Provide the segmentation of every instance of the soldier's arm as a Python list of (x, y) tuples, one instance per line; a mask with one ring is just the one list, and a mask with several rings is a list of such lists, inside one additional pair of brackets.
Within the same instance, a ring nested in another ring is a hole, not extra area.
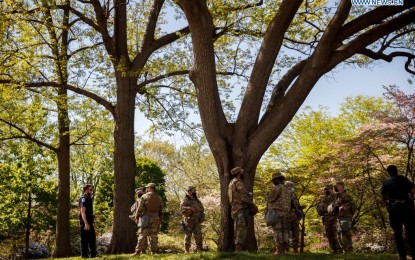
[(137, 211), (136, 217), (140, 217), (144, 215), (145, 211), (145, 198), (142, 197), (139, 201)]
[(160, 214), (159, 212), (160, 223), (163, 222), (163, 215), (165, 211), (164, 203), (161, 197), (159, 195), (160, 205)]
[(271, 203), (273, 202), (279, 198), (281, 191), (281, 189), (278, 189), (276, 186), (272, 188), (270, 193), (268, 197), (269, 201), (267, 201)]
[(241, 202), (244, 203), (251, 204), (252, 202), (244, 185), (240, 182), (238, 182), (236, 186), (237, 190), (237, 193), (240, 194)]
[(351, 195), (347, 194), (345, 194), (347, 195), (343, 197), (343, 201), (342, 205), (339, 206), (341, 206), (340, 210), (349, 210), (355, 206), (354, 201)]
[(200, 211), (203, 212), (204, 212), (204, 207), (201, 201), (199, 199)]
[(183, 214), (186, 214), (190, 209), (191, 211), (191, 207), (189, 206), (189, 202), (187, 198), (188, 197), (185, 197), (182, 202), (180, 206), (181, 210), (182, 215)]

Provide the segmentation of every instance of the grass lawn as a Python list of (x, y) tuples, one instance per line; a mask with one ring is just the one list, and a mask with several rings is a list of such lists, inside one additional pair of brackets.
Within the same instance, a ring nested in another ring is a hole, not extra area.
[[(260, 251), (255, 253), (231, 253), (209, 252), (198, 253), (188, 254), (163, 254), (151, 255), (145, 254), (138, 257), (133, 258), (128, 255), (104, 255), (97, 258), (98, 259), (164, 259), (168, 260), (189, 259), (187, 260), (196, 259), (238, 259), (242, 260), (249, 259), (315, 259), (339, 259), (337, 260), (345, 259), (353, 259), (357, 260), (362, 259), (377, 259), (382, 260), (399, 259), (397, 254), (381, 254), (377, 253), (371, 254), (354, 254), (338, 255), (319, 253), (310, 253), (298, 254), (288, 253), (284, 256), (276, 257), (268, 252)], [(80, 260), (83, 258), (77, 257), (70, 258), (65, 258), (72, 260)]]

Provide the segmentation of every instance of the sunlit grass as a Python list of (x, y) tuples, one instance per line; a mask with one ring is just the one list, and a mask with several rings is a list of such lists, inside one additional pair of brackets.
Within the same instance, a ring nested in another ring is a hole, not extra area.
[[(209, 252), (198, 253), (188, 254), (160, 254), (154, 255), (144, 254), (134, 258), (135, 259), (163, 259), (172, 260), (185, 259), (189, 260), (194, 259), (238, 259), (242, 260), (249, 259), (277, 259), (271, 253), (262, 251), (257, 252), (253, 253), (244, 252), (240, 253), (231, 253)], [(324, 259), (337, 260), (348, 259), (352, 260), (365, 259), (375, 259), (382, 260), (399, 259), (396, 254), (381, 254), (377, 253), (369, 254), (370, 253), (362, 254), (353, 253), (353, 254), (338, 255), (319, 253), (310, 253), (298, 254), (288, 253), (283, 256), (279, 256), (278, 259)], [(134, 259), (128, 254), (121, 255), (106, 255), (98, 257), (97, 259)], [(81, 260), (81, 257), (74, 257), (70, 258), (65, 259), (77, 260)]]

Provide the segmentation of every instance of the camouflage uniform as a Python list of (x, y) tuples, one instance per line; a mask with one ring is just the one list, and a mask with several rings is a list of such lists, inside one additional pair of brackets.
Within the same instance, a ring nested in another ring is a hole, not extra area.
[(341, 246), (345, 252), (350, 252), (353, 250), (352, 239), (351, 225), (352, 217), (354, 213), (355, 209), (355, 204), (352, 197), (345, 191), (344, 192), (335, 194), (335, 204), (339, 206), (339, 211), (337, 217), (337, 225), (338, 239)]
[[(248, 204), (252, 204), (251, 200), (244, 184), (240, 179), (235, 178), (231, 180), (231, 181), (228, 187), (228, 193), (229, 201), (231, 205), (231, 215), (235, 223), (235, 245), (244, 245), (247, 234), (247, 217), (245, 211)], [(237, 168), (235, 168), (231, 171), (233, 171)], [(234, 173), (231, 174), (235, 175)]]
[(296, 251), (297, 253), (300, 242), (300, 227), (299, 229), (300, 222), (299, 222), (302, 217), (301, 207), (300, 206), (299, 201), (295, 193), (296, 192), (290, 191), (291, 199), (291, 207), (289, 215), (290, 230), (291, 232), (290, 241), (290, 245), (293, 249), (295, 253)]
[[(147, 245), (147, 237), (150, 237), (150, 245), (152, 253), (156, 253), (158, 248), (158, 234), (160, 227), (162, 219), (162, 214), (164, 210), (163, 202), (160, 196), (156, 192), (152, 191), (143, 195), (139, 203), (136, 216), (139, 217), (146, 215), (149, 217), (149, 225), (146, 227), (141, 229), (141, 232), (138, 233), (138, 241), (136, 249), (136, 252), (145, 252)], [(155, 184), (148, 184), (154, 186), (155, 188)]]
[[(197, 250), (200, 251), (202, 248), (202, 235), (201, 224), (203, 220), (201, 215), (204, 214), (204, 208), (200, 200), (196, 197), (191, 198), (189, 195), (186, 195), (183, 200), (180, 206), (183, 217), (183, 220), (186, 227), (185, 230), (185, 248), (187, 253), (190, 249), (191, 243), (191, 239), (193, 233), (194, 236)], [(194, 212), (190, 209), (195, 208), (198, 210)]]
[(270, 192), (267, 197), (267, 210), (275, 209), (278, 215), (278, 222), (272, 226), (274, 233), (274, 237), (277, 248), (281, 248), (282, 253), (284, 253), (286, 248), (287, 250), (289, 245), (290, 225), (289, 218), (290, 214), (291, 204), (291, 198), (290, 191), (282, 184), (278, 184), (272, 188)]
[[(130, 208), (130, 210), (132, 214), (130, 217), (137, 225), (137, 236), (138, 238), (140, 234), (142, 229), (141, 228), (138, 224), (138, 217), (136, 216), (139, 203), (140, 203), (141, 198), (144, 193), (144, 190), (140, 188), (137, 188), (135, 191), (136, 195), (137, 193), (138, 198)], [(144, 240), (145, 244), (145, 248), (147, 248), (148, 244), (147, 239)], [(143, 251), (139, 253), (145, 253), (145, 251)], [(137, 242), (137, 246), (138, 248), (138, 244)]]
[[(341, 247), (338, 240), (337, 233), (337, 219), (336, 215), (332, 214), (331, 212), (329, 213), (327, 209), (329, 205), (333, 205), (335, 201), (335, 194), (331, 194), (327, 195), (327, 193), (324, 198), (318, 203), (317, 208), (318, 214), (323, 217), (322, 218), (323, 224), (325, 228), (325, 234), (329, 242), (329, 244), (334, 253), (341, 253), (342, 251)], [(332, 189), (334, 187), (330, 186), (328, 186)]]

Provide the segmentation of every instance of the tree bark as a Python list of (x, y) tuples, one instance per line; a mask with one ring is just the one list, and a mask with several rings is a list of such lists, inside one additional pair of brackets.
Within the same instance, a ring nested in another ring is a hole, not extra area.
[[(244, 168), (244, 182), (248, 191), (249, 192), (253, 192), (253, 187), (256, 167), (258, 162), (252, 161), (244, 162), (244, 153), (240, 154), (243, 156), (237, 156), (234, 150), (242, 150), (240, 149), (235, 149), (235, 146), (228, 142), (227, 149), (222, 150), (217, 147), (214, 149), (221, 151), (214, 156), (218, 166), (220, 182), (221, 196), (221, 231), (218, 249), (223, 252), (235, 250), (234, 237), (234, 222), (231, 216), (231, 208), (228, 195), (228, 187), (231, 180), (230, 169), (238, 166)], [(248, 218), (248, 232), (246, 240), (244, 244), (247, 251), (257, 251), (257, 243), (254, 228), (254, 223), (253, 218)], [(221, 156), (221, 154), (228, 154), (228, 156)], [(228, 160), (224, 160), (224, 158), (229, 158)], [(227, 142), (226, 140), (222, 140), (223, 142)]]
[(133, 77), (121, 77), (121, 72), (117, 72), (117, 105), (115, 111), (115, 121), (114, 142), (115, 146), (114, 155), (115, 172), (114, 193), (114, 209), (113, 234), (108, 252), (113, 254), (130, 253), (134, 251), (137, 238), (135, 232), (135, 226), (133, 222), (129, 220), (130, 211), (130, 207), (134, 201), (134, 181), (136, 164), (134, 152), (134, 123), (135, 103), (137, 79)]
[(54, 257), (67, 257), (72, 255), (70, 240), (70, 222), (69, 218), (70, 208), (70, 133), (67, 100), (67, 90), (61, 87), (58, 91), (58, 98), (57, 102), (58, 110), (59, 138), (59, 149), (56, 150), (58, 161), (58, 201), (57, 212), (56, 237), (55, 250), (53, 254)]

